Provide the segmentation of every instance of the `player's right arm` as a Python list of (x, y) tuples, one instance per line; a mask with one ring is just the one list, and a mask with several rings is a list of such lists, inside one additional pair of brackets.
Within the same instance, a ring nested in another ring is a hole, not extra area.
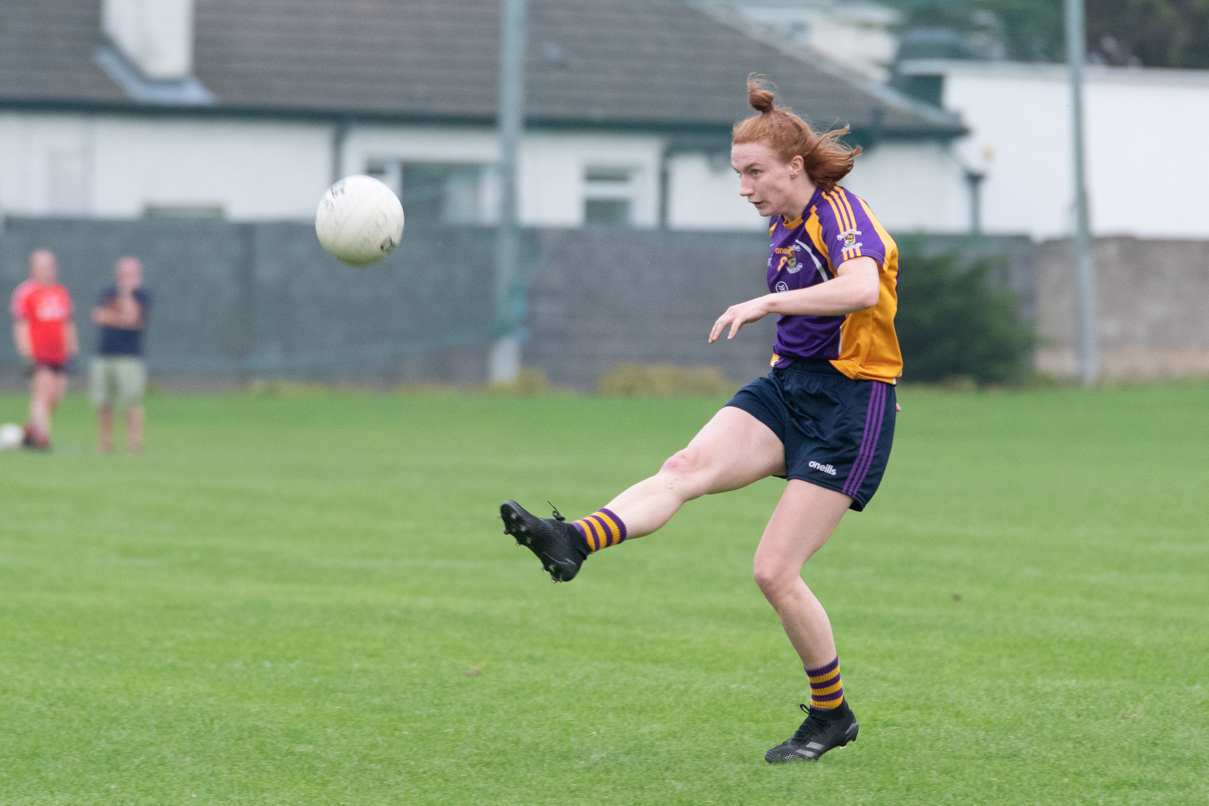
[(25, 312), (26, 301), (31, 289), (28, 281), (21, 283), (15, 290), (10, 301), (10, 312), (13, 318), (13, 340), (17, 351), (23, 358), (30, 358), (32, 354), (32, 345), (29, 327)]
[(13, 325), (13, 337), (17, 352), (24, 358), (30, 358), (32, 355), (32, 346), (29, 333), (29, 326), (27, 321), (23, 319), (17, 319)]

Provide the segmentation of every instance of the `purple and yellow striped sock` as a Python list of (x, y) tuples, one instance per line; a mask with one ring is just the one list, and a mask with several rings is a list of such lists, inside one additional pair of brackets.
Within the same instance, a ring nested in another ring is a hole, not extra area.
[(579, 520), (573, 521), (572, 525), (578, 530), (588, 543), (590, 553), (619, 543), (625, 540), (627, 536), (627, 531), (624, 522), (614, 513), (606, 508), (601, 508), (591, 515)]
[(838, 655), (833, 661), (821, 667), (814, 669), (804, 669), (808, 676), (811, 692), (811, 700), (810, 707), (828, 710), (837, 708), (843, 701), (844, 697), (838, 659)]

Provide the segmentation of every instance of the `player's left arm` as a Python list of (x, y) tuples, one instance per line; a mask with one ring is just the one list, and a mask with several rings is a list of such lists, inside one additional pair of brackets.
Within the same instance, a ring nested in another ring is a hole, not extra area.
[(850, 259), (841, 264), (835, 277), (828, 281), (804, 288), (789, 291), (770, 293), (730, 307), (714, 324), (709, 337), (709, 343), (715, 342), (729, 325), (728, 339), (732, 339), (744, 324), (756, 321), (769, 314), (831, 316), (848, 314), (873, 307), (880, 299), (880, 271), (878, 262), (872, 257), (863, 256)]
[(73, 322), (68, 322), (65, 327), (66, 345), (69, 356), (73, 357), (79, 353), (79, 343), (77, 330)]

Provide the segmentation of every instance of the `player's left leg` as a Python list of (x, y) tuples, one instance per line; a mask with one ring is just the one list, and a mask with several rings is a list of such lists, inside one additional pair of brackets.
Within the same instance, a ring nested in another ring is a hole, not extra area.
[(111, 453), (113, 449), (114, 417), (113, 407), (106, 403), (97, 407), (98, 421), (98, 448), (100, 452), (106, 454)]
[(799, 656), (810, 681), (812, 695), (810, 707), (801, 706), (809, 715), (791, 739), (769, 751), (765, 759), (771, 763), (798, 760), (815, 760), (830, 749), (843, 746), (856, 738), (858, 725), (844, 698), (836, 649), (829, 619), (821, 604), (802, 579), (801, 570), (807, 560), (825, 544), (852, 502), (850, 496), (800, 480), (790, 479), (762, 538), (753, 562), (755, 580), (780, 617), (784, 630)]

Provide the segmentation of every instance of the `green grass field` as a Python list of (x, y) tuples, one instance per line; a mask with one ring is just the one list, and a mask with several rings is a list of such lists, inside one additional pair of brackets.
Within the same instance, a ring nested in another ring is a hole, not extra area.
[[(720, 400), (428, 395), (164, 396), (149, 400), (148, 452), (140, 457), (95, 455), (90, 411), (74, 396), (59, 415), (54, 455), (0, 454), (0, 804), (798, 803), (955, 804), (1206, 803), (1209, 790), (1209, 384), (1104, 389), (954, 394), (907, 388), (889, 475), (867, 513), (850, 515), (805, 573), (834, 620), (847, 693), (862, 724), (859, 741), (813, 765), (767, 766), (761, 755), (795, 729), (807, 681), (750, 575), (750, 556), (783, 483), (773, 480), (688, 505), (664, 531), (593, 557), (573, 584), (551, 586), (531, 555), (502, 534), (495, 511), (503, 498), (580, 517), (655, 468), (708, 418)], [(20, 420), (24, 399), (0, 395), (0, 420)]]

